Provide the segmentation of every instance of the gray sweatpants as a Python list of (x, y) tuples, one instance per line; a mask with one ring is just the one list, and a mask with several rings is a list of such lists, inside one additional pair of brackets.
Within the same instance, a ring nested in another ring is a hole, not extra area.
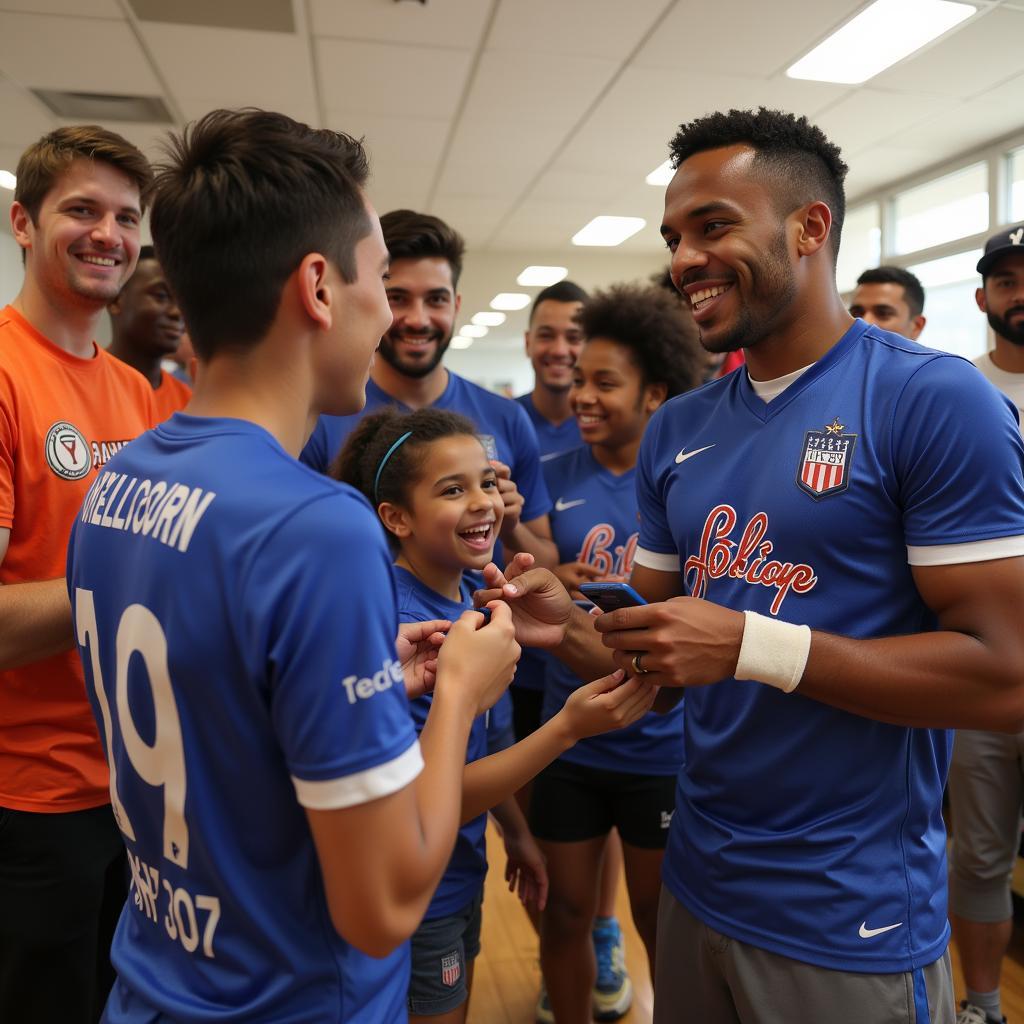
[(699, 921), (663, 886), (659, 907), (655, 985), (654, 1024), (955, 1024), (954, 996), (948, 950), (938, 961), (915, 973), (869, 974), (832, 970), (797, 961), (722, 935)]

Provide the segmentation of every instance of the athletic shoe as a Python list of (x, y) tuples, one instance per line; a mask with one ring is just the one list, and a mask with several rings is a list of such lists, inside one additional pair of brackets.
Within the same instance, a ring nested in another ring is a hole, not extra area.
[(545, 983), (542, 981), (535, 1013), (535, 1017), (537, 1024), (555, 1024), (555, 1018), (547, 993)]
[(1000, 1019), (988, 1016), (985, 1011), (975, 1005), (965, 1000), (961, 1002), (959, 1011), (956, 1018), (956, 1024), (1007, 1024), (1005, 1015)]
[(618, 1020), (626, 1014), (631, 1006), (633, 991), (631, 982), (626, 970), (622, 932), (616, 918), (605, 918), (595, 923), (592, 934), (597, 966), (597, 976), (592, 995), (594, 1020), (604, 1022)]

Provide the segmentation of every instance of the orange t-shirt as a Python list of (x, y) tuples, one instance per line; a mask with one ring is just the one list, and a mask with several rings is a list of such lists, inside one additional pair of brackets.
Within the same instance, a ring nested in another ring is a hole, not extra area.
[[(96, 346), (94, 359), (78, 359), (47, 339), (9, 305), (0, 311), (0, 528), (11, 529), (6, 556), (0, 566), (0, 584), (63, 578), (71, 524), (97, 471), (118, 449), (156, 423), (151, 387), (143, 377)], [(76, 647), (65, 653), (18, 668), (0, 672), (0, 806), (21, 811), (61, 812), (85, 809), (109, 802), (107, 765), (85, 689), (83, 670)]]
[(162, 422), (178, 411), (184, 408), (190, 400), (192, 395), (192, 389), (182, 381), (161, 369), (161, 383), (157, 389), (151, 392), (156, 410), (157, 422)]

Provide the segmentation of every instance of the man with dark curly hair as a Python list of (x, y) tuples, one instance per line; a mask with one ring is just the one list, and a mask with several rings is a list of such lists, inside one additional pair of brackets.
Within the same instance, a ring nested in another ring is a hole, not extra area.
[[(1018, 620), (1024, 600), (1024, 454), (1014, 409), (966, 361), (849, 317), (834, 282), (847, 171), (836, 146), (802, 116), (764, 109), (712, 114), (682, 126), (670, 145), (676, 172), (667, 190), (662, 234), (672, 254), (671, 277), (689, 302), (705, 349), (746, 352), (746, 368), (667, 403), (651, 418), (636, 466), (641, 528), (630, 583), (650, 603), (602, 615), (595, 627), (615, 663), (685, 697), (684, 754), (665, 859), (658, 928), (654, 1020), (658, 1024), (705, 1020), (720, 1024), (953, 1022), (955, 1013), (947, 948), (945, 834), (939, 809), (954, 727), (1016, 731), (1024, 727), (1024, 638)], [(551, 574), (532, 569), (501, 591), (520, 613), (529, 612), (541, 641), (585, 678), (607, 665), (589, 621)]]

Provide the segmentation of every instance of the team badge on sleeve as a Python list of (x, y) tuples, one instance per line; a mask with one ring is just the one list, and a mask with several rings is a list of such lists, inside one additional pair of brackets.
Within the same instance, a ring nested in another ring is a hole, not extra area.
[(846, 427), (836, 418), (821, 431), (811, 430), (805, 434), (802, 455), (797, 477), (797, 485), (815, 500), (844, 491), (848, 487), (856, 444), (857, 435), (843, 432)]
[(461, 966), (458, 952), (454, 951), (443, 956), (441, 960), (442, 980), (446, 986), (451, 987), (455, 985), (461, 975)]

